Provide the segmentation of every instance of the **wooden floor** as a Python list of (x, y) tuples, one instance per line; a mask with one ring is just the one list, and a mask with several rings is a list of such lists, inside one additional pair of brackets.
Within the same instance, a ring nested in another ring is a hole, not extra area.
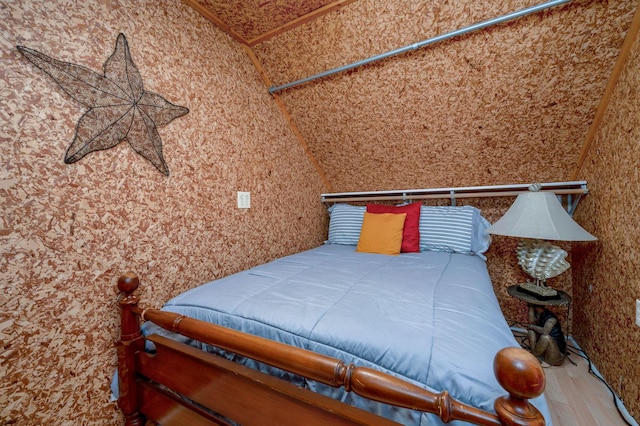
[(606, 385), (588, 371), (588, 361), (577, 355), (571, 355), (570, 359), (578, 365), (575, 365), (567, 359), (562, 366), (545, 368), (547, 381), (546, 394), (555, 426), (586, 426), (590, 425), (623, 426), (627, 424), (615, 407), (612, 395)]
[(587, 360), (576, 354), (570, 354), (563, 364), (557, 367), (545, 367), (547, 383), (545, 392), (551, 413), (554, 426), (624, 426), (629, 425), (615, 407), (612, 394), (604, 383), (589, 372), (589, 365)]

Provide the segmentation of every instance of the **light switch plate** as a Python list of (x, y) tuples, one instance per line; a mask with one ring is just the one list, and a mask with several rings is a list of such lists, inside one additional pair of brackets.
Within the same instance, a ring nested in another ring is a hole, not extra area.
[(237, 194), (237, 200), (238, 208), (245, 209), (251, 208), (250, 207), (250, 192), (246, 192), (238, 191)]

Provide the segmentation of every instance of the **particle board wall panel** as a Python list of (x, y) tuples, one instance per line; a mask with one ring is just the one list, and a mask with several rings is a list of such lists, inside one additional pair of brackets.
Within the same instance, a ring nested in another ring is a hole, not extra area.
[[(381, 3), (369, 0), (360, 0), (342, 9), (319, 19), (282, 36), (262, 43), (255, 48), (270, 62), (269, 66), (272, 80), (277, 85), (301, 78), (414, 43), (540, 3), (533, 0), (522, 0), (502, 2), (474, 2), (470, 1), (448, 2), (409, 1), (405, 0)], [(283, 43), (297, 55), (282, 55)], [(510, 22), (498, 27), (511, 26)], [(550, 12), (539, 12), (543, 16)], [(494, 31), (490, 28), (481, 31)]]
[(572, 179), (579, 175), (584, 160), (588, 153), (594, 138), (601, 126), (603, 117), (609, 105), (612, 93), (617, 84), (619, 76), (626, 63), (635, 39), (635, 35), (638, 31), (640, 27), (640, 17), (637, 10), (633, 20), (625, 39), (625, 40), (609, 78), (608, 83), (599, 105), (584, 142), (575, 168), (572, 174)]
[(194, 0), (198, 5), (206, 10), (223, 22), (234, 32), (238, 34), (247, 41), (253, 39), (327, 5), (334, 3), (334, 0), (327, 0), (283, 1), (246, 0), (227, 1), (207, 0)]
[[(297, 128), (280, 97), (277, 93), (271, 95), (292, 131), (296, 137), (300, 145), (303, 149), (309, 160), (316, 170), (322, 181), (327, 191), (332, 191), (332, 187), (326, 178), (323, 171), (311, 153), (304, 138)], [(267, 88), (271, 86), (270, 81), (263, 68), (250, 47), (247, 45), (243, 45), (243, 48), (253, 63), (263, 80)]]
[[(336, 191), (387, 189), (395, 187), (467, 185), (546, 180), (562, 180), (568, 178), (620, 47), (633, 11), (633, 3), (582, 2), (560, 7), (369, 65), (280, 92), (281, 97)], [(253, 48), (275, 85), (281, 84), (395, 48), (533, 4), (520, 2), (503, 3), (453, 2), (443, 4), (390, 1), (383, 5), (362, 0)]]
[[(594, 244), (578, 244), (574, 249), (574, 263), (580, 266), (573, 269), (573, 285), (576, 306), (574, 335), (581, 346), (585, 349), (613, 389), (623, 398), (626, 407), (636, 420), (640, 419), (640, 371), (638, 367), (640, 340), (640, 327), (635, 325), (635, 300), (640, 298), (640, 250), (638, 244), (640, 233), (637, 225), (640, 218), (636, 203), (640, 195), (640, 174), (638, 170), (640, 127), (640, 36), (636, 32), (631, 50), (615, 87), (599, 128), (587, 153), (579, 177), (589, 179), (590, 193), (576, 213), (576, 219), (599, 238)], [(640, 19), (638, 12), (635, 19)]]
[[(0, 424), (118, 424), (122, 419), (114, 404), (109, 402), (109, 385), (115, 365), (118, 324), (116, 277), (131, 269), (142, 277), (141, 297), (145, 305), (158, 307), (174, 295), (202, 283), (272, 259), (318, 245), (326, 238), (326, 211), (317, 198), (326, 189), (240, 46), (182, 2), (74, 2), (59, 0), (48, 2), (9, 2), (0, 7), (0, 91), (5, 107), (0, 110), (0, 205), (3, 212), (0, 223)], [(67, 97), (53, 81), (19, 54), (15, 45), (25, 45), (58, 59), (81, 65), (98, 72), (112, 52), (118, 32), (124, 32), (146, 88), (190, 109), (190, 113), (158, 129), (171, 175), (166, 178), (124, 141), (113, 149), (92, 153), (73, 165), (63, 164), (64, 153), (74, 137), (75, 125), (86, 109)], [(237, 190), (252, 192), (252, 209), (236, 209)]]

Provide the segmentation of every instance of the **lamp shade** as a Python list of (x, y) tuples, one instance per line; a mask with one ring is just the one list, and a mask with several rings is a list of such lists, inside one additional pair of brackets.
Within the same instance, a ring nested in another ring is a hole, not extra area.
[(530, 191), (518, 195), (515, 201), (503, 217), (486, 230), (491, 234), (534, 239), (568, 241), (593, 241), (598, 239), (574, 221), (565, 210), (553, 192), (538, 192)]

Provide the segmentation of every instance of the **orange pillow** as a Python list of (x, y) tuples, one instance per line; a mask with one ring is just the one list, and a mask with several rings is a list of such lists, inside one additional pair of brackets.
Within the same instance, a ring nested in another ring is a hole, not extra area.
[(420, 234), (419, 227), (421, 207), (422, 202), (417, 202), (401, 206), (376, 204), (367, 204), (366, 211), (372, 213), (406, 213), (405, 223), (403, 233), (403, 239), (401, 247), (401, 252), (405, 253), (410, 252), (420, 252)]
[(365, 212), (359, 240), (356, 251), (359, 252), (394, 255), (398, 255), (400, 252), (403, 236), (404, 223), (406, 218), (406, 213), (385, 213), (377, 214)]

